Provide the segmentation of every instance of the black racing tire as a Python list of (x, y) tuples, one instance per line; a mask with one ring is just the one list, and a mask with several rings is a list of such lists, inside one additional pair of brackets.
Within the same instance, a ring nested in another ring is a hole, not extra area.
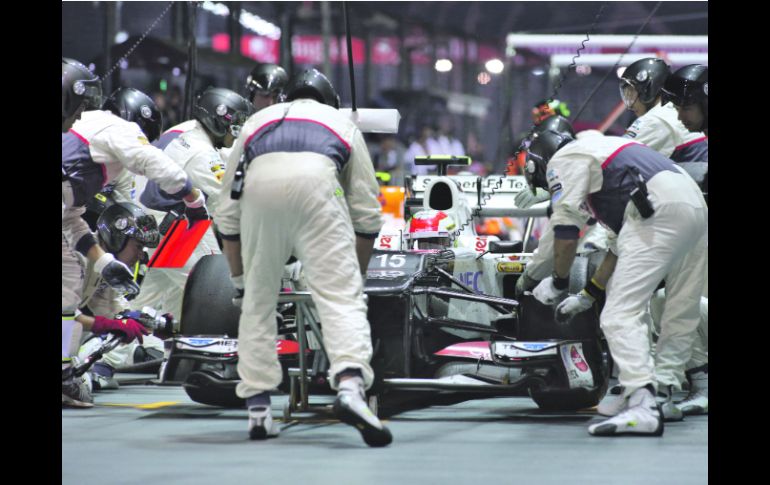
[(596, 406), (607, 393), (609, 382), (609, 368), (603, 350), (601, 342), (596, 341), (592, 342), (584, 342), (585, 357), (589, 364), (596, 385), (590, 389), (584, 388), (569, 389), (569, 382), (563, 369), (559, 371), (552, 367), (545, 379), (550, 383), (543, 387), (530, 387), (529, 392), (530, 396), (541, 409), (548, 411), (575, 411)]
[(237, 396), (235, 391), (238, 381), (234, 380), (230, 381), (224, 381), (206, 371), (194, 371), (188, 376), (183, 384), (184, 390), (193, 401), (203, 404), (220, 407), (241, 409), (245, 407), (245, 400)]
[(574, 411), (596, 406), (605, 395), (607, 388), (606, 382), (603, 386), (591, 390), (583, 388), (571, 389), (542, 390), (530, 389), (530, 397), (533, 399), (540, 409), (547, 411)]
[(225, 256), (221, 254), (204, 256), (196, 264), (191, 272), (185, 285), (180, 324), (180, 331), (182, 335), (226, 335), (231, 338), (237, 338), (240, 309), (233, 305), (232, 301), (235, 291), (229, 276), (229, 267)]

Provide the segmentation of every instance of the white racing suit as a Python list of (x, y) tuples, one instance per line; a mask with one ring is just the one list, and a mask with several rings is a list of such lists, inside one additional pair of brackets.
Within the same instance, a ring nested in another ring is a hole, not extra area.
[(658, 104), (636, 120), (626, 131), (623, 136), (644, 144), (657, 151), (673, 161), (687, 172), (700, 186), (703, 182), (708, 170), (708, 141), (705, 133), (696, 133), (688, 131), (678, 118), (677, 112), (672, 103), (664, 105)]
[[(87, 275), (82, 289), (83, 299), (79, 305), (78, 314), (87, 311), (93, 316), (101, 316), (112, 319), (116, 314), (129, 309), (129, 305), (125, 298), (107, 284), (94, 269), (92, 264), (84, 260), (84, 264), (87, 268)], [(122, 367), (135, 364), (133, 358), (137, 347), (151, 348), (163, 352), (164, 348), (162, 340), (152, 335), (145, 335), (141, 345), (136, 339), (127, 344), (121, 344), (110, 352), (104, 355), (100, 361), (105, 363), (116, 369)], [(103, 337), (97, 337), (87, 341), (79, 348), (78, 357), (82, 360), (89, 354), (98, 348), (103, 342)]]
[(179, 198), (191, 192), (191, 184), (183, 170), (171, 162), (160, 150), (151, 146), (138, 125), (127, 121), (107, 111), (89, 111), (83, 113), (80, 120), (76, 121), (71, 130), (62, 134), (62, 164), (63, 174), (62, 191), (62, 293), (63, 339), (65, 328), (71, 326), (69, 318), (73, 315), (80, 300), (85, 270), (74, 251), (85, 256), (96, 241), (87, 224), (80, 216), (85, 212), (84, 206), (103, 186), (119, 177), (125, 169), (137, 174), (145, 175), (157, 181), (165, 191)]
[[(697, 330), (697, 336), (693, 344), (691, 356), (685, 367), (688, 370), (701, 368), (708, 365), (708, 298), (701, 296), (699, 306), (699, 310), (700, 318)], [(663, 312), (666, 297), (664, 288), (655, 292), (650, 302), (650, 306), (649, 311), (652, 323), (652, 328), (653, 332), (656, 336), (660, 335), (661, 329), (660, 324)]]
[[(658, 104), (636, 120), (627, 130), (623, 137), (643, 143), (669, 158), (686, 171), (704, 191), (704, 178), (708, 172), (708, 140), (704, 133), (689, 132), (678, 118), (677, 110), (670, 103), (665, 105)], [(708, 257), (704, 274), (705, 283), (701, 307), (701, 317), (693, 351), (693, 361), (687, 364), (688, 369), (701, 366), (708, 363), (708, 299)], [(660, 327), (660, 318), (663, 301), (657, 301), (665, 297), (665, 292), (656, 292), (651, 303), (650, 315), (657, 333)]]
[[(373, 372), (370, 366), (372, 347), (361, 273), (355, 251), (355, 234), (374, 239), (382, 224), (376, 177), (362, 134), (354, 124), (335, 109), (312, 100), (302, 99), (289, 103), (280, 103), (261, 110), (247, 121), (228, 161), (219, 208), (215, 215), (215, 221), (224, 239), (240, 237), (245, 289), (239, 327), (239, 355), (238, 372), (242, 380), (235, 391), (243, 398), (277, 387), (283, 377), (275, 349), (276, 329), (275, 312), (285, 261), (293, 254), (300, 260), (321, 321), (324, 344), (330, 360), (329, 380), (332, 388), (337, 389), (336, 374), (347, 368), (361, 369), (366, 389), (372, 385)], [(230, 195), (236, 169), (242, 152), (249, 163), (240, 200), (232, 200)]]
[[(191, 120), (169, 129), (153, 144), (160, 149), (179, 166), (185, 170), (193, 185), (203, 191), (207, 197), (207, 208), (211, 214), (215, 211), (219, 201), (222, 178), (225, 172), (225, 163), (211, 141), (208, 135), (198, 121)], [(186, 281), (195, 264), (205, 255), (221, 254), (213, 229), (209, 228), (200, 242), (184, 266), (180, 268), (149, 268), (142, 283), (141, 292), (130, 306), (137, 311), (147, 305), (164, 313), (172, 313), (177, 320), (181, 320), (182, 301)], [(145, 211), (155, 217), (159, 225), (167, 213), (148, 208), (140, 202), (144, 199), (141, 195), (139, 203)], [(146, 185), (144, 181), (140, 181), (143, 190)], [(151, 256), (157, 248), (151, 250)]]
[[(703, 289), (707, 247), (707, 207), (697, 184), (681, 169), (652, 149), (619, 137), (593, 137), (573, 142), (560, 149), (549, 162), (546, 175), (553, 202), (553, 214), (550, 221), (556, 239), (576, 239), (579, 227), (584, 223), (586, 210), (617, 235), (617, 247), (612, 249), (618, 258), (615, 270), (607, 286), (606, 299), (600, 322), (619, 370), (619, 380), (626, 396), (648, 383), (681, 387), (699, 320), (700, 297)], [(650, 299), (658, 284), (665, 279), (667, 294), (661, 317), (661, 332), (654, 361), (650, 351), (649, 327), (644, 317)], [(629, 193), (635, 188), (629, 168), (636, 168), (645, 180), (654, 214), (645, 220), (629, 198)]]

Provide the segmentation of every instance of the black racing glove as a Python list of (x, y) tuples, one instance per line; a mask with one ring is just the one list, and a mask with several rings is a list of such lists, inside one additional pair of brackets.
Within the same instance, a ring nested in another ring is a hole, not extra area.
[(196, 208), (186, 207), (184, 212), (185, 216), (188, 220), (190, 225), (191, 225), (198, 221), (204, 220), (208, 220), (211, 218), (205, 205)]
[(205, 203), (205, 194), (200, 190), (199, 196), (195, 201), (191, 202), (184, 201), (185, 205), (185, 209), (184, 213), (188, 220), (190, 225), (191, 225), (198, 221), (211, 219)]

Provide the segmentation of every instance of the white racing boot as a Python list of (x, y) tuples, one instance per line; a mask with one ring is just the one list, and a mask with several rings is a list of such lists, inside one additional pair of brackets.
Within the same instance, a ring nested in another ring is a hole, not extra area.
[(392, 434), (369, 409), (365, 401), (365, 393), (363, 387), (363, 381), (359, 378), (350, 378), (340, 382), (338, 394), (333, 406), (334, 413), (341, 421), (355, 427), (361, 434), (366, 444), (372, 447), (379, 447), (386, 446), (392, 442)]
[(620, 395), (618, 396), (607, 396), (601, 401), (597, 407), (598, 413), (604, 416), (612, 417), (617, 415), (627, 407), (628, 403), (628, 399)]
[(707, 371), (701, 371), (690, 375), (690, 392), (685, 399), (676, 405), (682, 411), (684, 415), (703, 415), (708, 414), (708, 375)]
[(279, 425), (273, 420), (270, 406), (253, 406), (248, 408), (249, 424), (249, 436), (251, 440), (264, 440), (268, 438), (278, 436), (280, 431)]
[(598, 436), (613, 436), (627, 434), (662, 436), (664, 429), (664, 423), (659, 408), (651, 391), (646, 387), (635, 390), (629, 397), (627, 401), (627, 406), (621, 413), (614, 417), (590, 426), (588, 430), (591, 435)]
[(664, 420), (668, 422), (681, 421), (684, 419), (684, 415), (682, 411), (673, 401), (673, 386), (659, 385), (657, 401), (660, 406)]

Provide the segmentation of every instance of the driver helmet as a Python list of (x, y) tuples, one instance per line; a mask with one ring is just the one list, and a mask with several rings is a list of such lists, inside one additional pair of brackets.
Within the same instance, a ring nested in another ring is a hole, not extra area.
[(258, 94), (262, 96), (271, 96), (275, 102), (282, 102), (283, 90), (289, 79), (285, 70), (276, 64), (266, 63), (264, 64), (259, 64), (253, 68), (248, 77), (246, 83), (246, 89), (248, 92), (248, 97), (251, 101)]
[(90, 110), (99, 109), (102, 101), (102, 88), (100, 78), (92, 73), (81, 63), (73, 59), (62, 57), (62, 119), (72, 116), (82, 104), (85, 104), (85, 110)]
[(100, 240), (107, 251), (113, 254), (119, 253), (125, 246), (129, 238), (133, 238), (139, 241), (146, 247), (153, 248), (158, 246), (160, 239), (157, 223), (154, 217), (144, 212), (138, 205), (128, 202), (117, 202), (104, 210), (97, 220), (97, 230)]
[(103, 110), (109, 111), (127, 121), (136, 123), (147, 137), (150, 142), (157, 140), (162, 132), (162, 115), (155, 103), (148, 95), (134, 88), (119, 88), (106, 99), (102, 106)]
[(669, 76), (671, 72), (670, 67), (662, 59), (656, 58), (645, 58), (636, 61), (628, 66), (623, 72), (620, 78), (619, 87), (621, 98), (627, 109), (630, 109), (637, 99), (649, 110), (653, 107), (662, 87)]
[(682, 67), (671, 75), (666, 81), (662, 90), (663, 103), (670, 102), (679, 107), (686, 106), (692, 104), (698, 104), (702, 111), (704, 118), (703, 123), (699, 130), (708, 130), (708, 66), (695, 64)]
[(452, 246), (451, 232), (456, 229), (457, 225), (451, 216), (444, 211), (430, 210), (421, 210), (414, 215), (409, 222), (407, 230), (404, 236), (406, 245), (408, 249), (446, 249)]
[(547, 120), (537, 127), (529, 138), (525, 139), (521, 149), (526, 151), (525, 177), (533, 193), (536, 187), (548, 190), (548, 185), (546, 175), (547, 164), (556, 152), (564, 146), (575, 140), (574, 130), (568, 121), (560, 117), (554, 117), (553, 119)]
[(213, 137), (215, 148), (222, 148), (224, 144), (224, 138), (228, 132), (235, 138), (239, 136), (241, 128), (248, 118), (255, 112), (252, 103), (233, 91), (222, 88), (209, 87), (198, 96), (193, 107), (193, 118), (199, 121)]
[(340, 98), (329, 79), (319, 71), (315, 69), (308, 69), (294, 75), (288, 82), (284, 90), (285, 97), (286, 101), (291, 101), (302, 98), (309, 98), (314, 99), (323, 104), (339, 109), (340, 105)]

